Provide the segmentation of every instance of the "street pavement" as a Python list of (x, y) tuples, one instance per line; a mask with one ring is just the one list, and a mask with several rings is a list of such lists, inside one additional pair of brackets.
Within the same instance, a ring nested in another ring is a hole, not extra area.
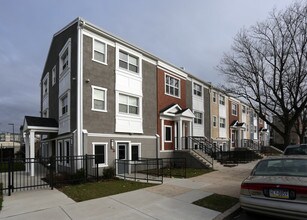
[(66, 220), (67, 219), (132, 219), (148, 219), (169, 220), (174, 219), (178, 220), (191, 219), (195, 220), (200, 219), (204, 220), (219, 219), (223, 219), (226, 213), (221, 213), (216, 211), (201, 207), (191, 204), (195, 201), (215, 193), (238, 197), (242, 180), (247, 177), (257, 161), (245, 164), (240, 164), (235, 167), (226, 167), (218, 166), (218, 170), (204, 175), (188, 179), (164, 178), (164, 183), (156, 186), (111, 196), (86, 201), (77, 203), (58, 190), (43, 189), (39, 190), (16, 192), (9, 196), (4, 196), (4, 200), (2, 209), (0, 213), (0, 219), (15, 220), (21, 219), (24, 220), (29, 219), (33, 220), (48, 219)]

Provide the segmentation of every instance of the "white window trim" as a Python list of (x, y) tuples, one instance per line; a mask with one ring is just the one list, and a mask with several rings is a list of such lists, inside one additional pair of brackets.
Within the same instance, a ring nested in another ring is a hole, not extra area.
[(139, 152), (138, 159), (142, 158), (141, 157), (141, 143), (132, 143), (130, 144), (129, 145), (130, 159), (128, 160), (132, 160), (132, 147), (133, 145), (137, 145), (138, 147), (138, 154)]
[[(172, 75), (165, 72), (164, 77), (164, 91), (165, 95), (173, 97), (180, 99), (181, 99), (181, 83), (180, 79)], [(170, 94), (166, 92), (166, 84), (167, 86), (166, 81), (166, 77), (168, 76), (177, 80), (178, 80), (179, 84), (178, 82), (178, 96)]]
[[(193, 83), (193, 96), (201, 98), (203, 97), (203, 86), (201, 84), (194, 82)], [(200, 86), (200, 91), (196, 90), (195, 89), (194, 85)], [(202, 93), (199, 95), (195, 94), (194, 91), (198, 91), (196, 93), (198, 92)]]
[[(116, 111), (118, 115), (125, 116), (133, 118), (142, 118), (142, 97), (135, 95), (127, 93), (122, 92), (118, 92), (117, 95), (116, 106), (117, 110)], [(123, 95), (133, 97), (138, 98), (138, 114), (133, 114), (120, 112), (119, 109), (119, 95)]]
[[(108, 44), (104, 41), (99, 38), (97, 38), (93, 37), (92, 40), (92, 61), (94, 61), (101, 64), (107, 65), (107, 50)], [(95, 40), (100, 42), (104, 44), (105, 45), (105, 49), (104, 53), (105, 57), (105, 61), (103, 62), (100, 61), (95, 59), (94, 56), (94, 44)]]
[[(68, 92), (62, 93), (64, 94), (60, 96), (59, 99), (59, 116), (60, 120), (62, 118), (70, 115), (70, 91), (66, 91)], [(62, 114), (62, 98), (66, 96), (67, 94), (67, 112), (64, 114)]]
[[(68, 41), (67, 41), (62, 49), (59, 54), (59, 73), (60, 79), (62, 75), (63, 75), (68, 71), (70, 71), (71, 63), (71, 38), (69, 38)], [(62, 70), (62, 65), (63, 65), (62, 61), (62, 57), (66, 50), (68, 50), (68, 65), (66, 69), (64, 70)]]
[(56, 64), (52, 69), (52, 85), (53, 87), (56, 83), (56, 78), (57, 80), (56, 73)]
[[(172, 126), (168, 125), (164, 125), (164, 142), (167, 143), (172, 143)], [(166, 140), (166, 128), (169, 127), (171, 132), (170, 133), (170, 140)]]
[[(196, 125), (200, 125), (198, 126), (203, 125), (203, 123), (204, 113), (199, 111), (194, 111), (194, 116), (196, 112), (197, 113), (200, 113), (201, 115), (201, 123), (199, 124), (200, 123), (195, 123), (195, 122), (193, 119), (193, 123)], [(195, 116), (195, 117), (194, 119), (197, 118), (195, 119), (200, 119)]]
[[(64, 151), (64, 164), (68, 167), (72, 166), (70, 165), (71, 163), (71, 158), (72, 154), (71, 149), (71, 140), (69, 139), (64, 139), (63, 143)], [(68, 164), (66, 159), (67, 155), (67, 150), (66, 145), (67, 141), (69, 144), (69, 156), (68, 154), (69, 159), (69, 163)]]
[(212, 92), (212, 101), (213, 103), (217, 103), (217, 93), (216, 92)]
[[(44, 99), (48, 96), (49, 92), (49, 72), (48, 72), (43, 79), (42, 84), (42, 91), (43, 99)], [(45, 86), (47, 86), (46, 91), (47, 89), (46, 93), (44, 87), (45, 81), (47, 81), (47, 85)]]
[[(93, 111), (102, 112), (107, 112), (107, 89), (102, 87), (94, 86), (92, 84), (91, 88), (92, 86), (92, 106), (91, 110)], [(95, 109), (94, 106), (94, 91), (95, 89), (102, 90), (105, 92), (105, 103), (104, 110), (99, 109)]]
[[(222, 117), (220, 117), (219, 120), (219, 127), (222, 128), (226, 128), (226, 119)], [(224, 127), (221, 126), (221, 119), (224, 119)]]
[[(226, 98), (224, 95), (219, 95), (219, 104), (225, 106)], [(223, 100), (224, 103), (221, 103), (221, 97), (225, 98)]]
[[(133, 77), (140, 78), (142, 78), (142, 62), (143, 58), (142, 54), (135, 51), (129, 48), (119, 44), (120, 43), (116, 43), (116, 70), (125, 74), (127, 74)], [(120, 50), (132, 55), (138, 58), (138, 72), (129, 71), (129, 69), (121, 68), (119, 65), (119, 52)]]
[[(238, 114), (238, 104), (234, 103), (232, 103), (231, 108), (232, 115), (237, 116)], [(233, 107), (234, 105), (235, 107), (235, 109)], [(234, 109), (235, 111), (235, 112), (234, 114)]]
[[(218, 116), (214, 115), (212, 117), (212, 123), (213, 127), (217, 127), (218, 123), (217, 117)], [(215, 119), (215, 126), (214, 123), (214, 117)]]
[[(108, 167), (108, 142), (92, 142), (92, 148), (94, 157), (95, 155), (95, 145), (105, 145), (104, 153), (105, 155), (105, 163), (99, 164), (98, 163), (98, 167)], [(93, 167), (96, 167), (95, 160), (93, 160)]]

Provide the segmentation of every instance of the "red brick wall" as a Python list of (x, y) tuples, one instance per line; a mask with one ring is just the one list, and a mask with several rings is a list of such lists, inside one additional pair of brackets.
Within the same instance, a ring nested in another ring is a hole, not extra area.
[[(157, 120), (157, 127), (158, 133), (162, 138), (161, 132), (161, 128), (160, 111), (168, 106), (172, 105), (173, 104), (177, 104), (183, 109), (187, 108), (186, 107), (186, 80), (180, 78), (174, 74), (171, 73), (158, 68), (157, 69), (157, 109), (157, 115), (158, 113)], [(165, 72), (169, 75), (174, 77), (175, 78), (180, 80), (180, 98), (178, 98), (171, 96), (165, 94)], [(173, 145), (174, 147), (174, 140), (173, 138), (173, 143), (165, 143), (165, 150), (167, 149), (171, 150)], [(172, 122), (173, 130), (172, 128), (173, 135), (174, 133), (174, 123)], [(174, 138), (174, 134), (172, 137)], [(166, 120), (165, 123), (166, 125)]]

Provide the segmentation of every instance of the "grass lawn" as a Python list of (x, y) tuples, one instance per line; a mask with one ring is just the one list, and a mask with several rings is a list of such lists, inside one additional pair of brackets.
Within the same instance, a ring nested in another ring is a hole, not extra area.
[(193, 204), (207, 208), (213, 210), (221, 212), (223, 212), (227, 210), (239, 202), (239, 199), (237, 198), (232, 197), (223, 195), (215, 194), (213, 194), (209, 196), (194, 202), (193, 203)]
[(131, 191), (156, 185), (156, 184), (145, 183), (139, 182), (135, 182), (117, 179), (111, 179), (113, 180), (108, 180), (92, 183), (88, 183), (76, 185), (71, 185), (63, 186), (59, 188), (58, 189), (64, 193), (69, 197), (75, 201), (78, 202), (113, 195), (117, 194)]
[(211, 168), (205, 168), (207, 169), (203, 168), (201, 169), (191, 168), (187, 168), (186, 171), (186, 178), (189, 178), (202, 175), (210, 172), (215, 171)]

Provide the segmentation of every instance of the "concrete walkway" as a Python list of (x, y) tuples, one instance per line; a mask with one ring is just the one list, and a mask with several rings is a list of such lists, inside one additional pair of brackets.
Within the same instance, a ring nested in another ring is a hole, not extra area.
[(200, 176), (188, 179), (176, 179), (164, 178), (164, 183), (161, 185), (107, 197), (95, 199), (77, 203), (72, 200), (62, 193), (57, 190), (41, 190), (18, 192), (12, 194), (12, 196), (5, 196), (2, 210), (0, 213), (0, 219), (29, 219), (33, 220), (44, 219), (55, 219), (59, 220), (72, 219), (141, 219), (157, 219), (161, 220), (166, 219), (194, 219), (208, 220), (213, 219), (220, 215), (221, 213), (191, 204), (192, 202), (215, 193), (223, 194), (238, 197), (239, 195), (241, 181), (246, 177), (254, 166), (256, 162), (252, 162), (247, 164), (241, 164), (237, 167), (229, 168), (223, 167), (216, 171)]

